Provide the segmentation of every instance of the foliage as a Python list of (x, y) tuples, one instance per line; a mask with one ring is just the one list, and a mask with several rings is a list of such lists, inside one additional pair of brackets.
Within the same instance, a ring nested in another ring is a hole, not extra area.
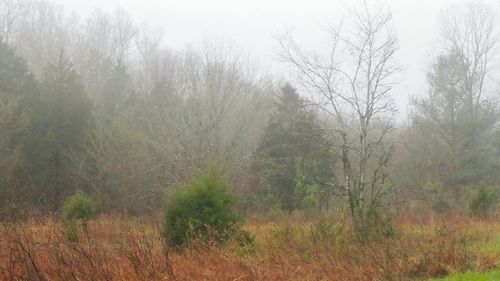
[[(245, 229), (251, 230), (255, 237), (254, 253), (235, 252), (230, 242), (223, 249), (210, 244), (203, 247), (188, 247), (182, 251), (165, 251), (158, 233), (154, 231), (155, 223), (147, 219), (138, 219), (137, 224), (129, 225), (126, 219), (110, 216), (102, 216), (95, 223), (95, 227), (89, 228), (88, 239), (82, 239), (77, 243), (69, 243), (61, 233), (59, 224), (50, 218), (42, 222), (36, 220), (0, 227), (0, 253), (7, 253), (0, 261), (0, 280), (36, 280), (45, 278), (49, 280), (72, 280), (75, 276), (82, 280), (122, 280), (126, 281), (151, 280), (305, 280), (337, 280), (341, 281), (362, 280), (424, 280), (454, 272), (474, 271), (483, 272), (493, 268), (498, 260), (498, 254), (480, 254), (473, 248), (465, 248), (467, 244), (485, 238), (500, 226), (497, 221), (481, 222), (463, 217), (447, 224), (448, 231), (432, 231), (441, 226), (432, 222), (413, 224), (404, 223), (410, 232), (403, 232), (400, 238), (363, 244), (354, 239), (349, 225), (345, 225), (344, 232), (337, 235), (344, 241), (338, 244), (330, 243), (327, 236), (313, 244), (309, 238), (310, 226), (316, 224), (316, 220), (294, 220), (290, 217), (280, 222), (270, 223), (258, 221), (245, 223)], [(336, 225), (332, 220), (325, 224)], [(278, 238), (280, 243), (273, 243)]]
[(99, 113), (103, 114), (107, 117), (111, 117), (119, 112), (124, 109), (125, 103), (131, 93), (130, 84), (130, 77), (127, 71), (127, 66), (120, 60), (115, 64), (113, 65), (108, 78), (105, 83), (104, 88), (100, 97), (100, 101), (98, 109)]
[(496, 209), (498, 202), (499, 196), (498, 187), (478, 186), (480, 187), (474, 187), (470, 189), (470, 193), (469, 197), (468, 208), (471, 214), (478, 217), (482, 218), (486, 218), (493, 214)]
[(198, 237), (204, 239), (209, 239), (212, 234), (217, 240), (221, 242), (225, 240), (231, 232), (236, 230), (241, 219), (240, 215), (234, 210), (236, 199), (223, 179), (220, 173), (217, 169), (211, 169), (207, 172), (199, 175), (189, 183), (181, 188), (165, 202), (164, 217), (163, 236), (169, 244), (176, 246), (182, 246), (190, 242), (191, 238)]
[(96, 214), (96, 209), (95, 204), (92, 199), (85, 195), (81, 193), (77, 193), (66, 200), (64, 204), (62, 212), (63, 216), (66, 221), (74, 221), (78, 220), (87, 221), (94, 218)]
[(46, 214), (60, 209), (65, 198), (81, 189), (93, 197), (100, 210), (135, 215), (155, 214), (162, 205), (164, 192), (185, 182), (213, 160), (223, 165), (231, 187), (245, 199), (237, 204), (239, 209), (263, 214), (273, 212), (281, 219), (291, 212), (305, 210), (309, 213), (349, 208), (356, 222), (372, 216), (376, 221), (381, 217), (368, 209), (371, 202), (386, 199), (385, 185), (397, 186), (402, 198), (395, 198), (399, 203), (415, 198), (430, 205), (437, 213), (461, 211), (469, 207), (471, 213), (483, 217), (492, 212), (492, 197), (482, 190), (466, 193), (468, 186), (499, 186), (500, 179), (500, 132), (498, 124), (500, 114), (491, 67), (495, 65), (496, 31), (489, 13), (480, 12), (482, 5), (472, 5), (462, 14), (450, 14), (442, 33), (443, 44), (428, 71), (427, 92), (410, 106), (408, 122), (401, 122), (392, 99), (400, 68), (396, 61), (398, 46), (390, 11), (365, 2), (361, 10), (353, 9), (343, 28), (333, 26), (326, 49), (306, 50), (289, 36), (276, 37), (281, 48), (280, 59), (297, 70), (299, 91), (287, 84), (283, 87), (259, 74), (266, 72), (227, 46), (210, 41), (202, 47), (172, 53), (156, 33), (139, 29), (125, 13), (95, 12), (85, 22), (47, 1), (0, 0), (0, 36), (0, 46), (0, 217), (13, 219)]
[(299, 157), (296, 161), (295, 184), (294, 194), (295, 198), (295, 205), (299, 208), (303, 209), (308, 208), (317, 208), (321, 206), (321, 202), (322, 200), (321, 195), (322, 191), (324, 192), (325, 190), (320, 190), (320, 184), (315, 182), (311, 182), (310, 176), (303, 173), (303, 160)]
[(27, 62), (20, 55), (16, 53), (15, 49), (4, 42), (0, 39), (0, 97), (3, 98), (7, 95), (14, 95), (21, 98), (24, 95), (33, 94), (36, 90), (36, 82), (33, 75), (29, 70)]
[(327, 207), (332, 195), (329, 186), (325, 184), (334, 180), (333, 157), (330, 144), (323, 129), (320, 125), (314, 113), (306, 108), (306, 101), (300, 97), (294, 88), (287, 84), (281, 89), (282, 95), (276, 105), (276, 110), (272, 115), (257, 149), (257, 156), (263, 163), (267, 172), (268, 180), (270, 187), (270, 192), (279, 202), (284, 211), (290, 211), (308, 206)]
[(429, 197), (428, 202), (430, 206), (433, 210), (439, 214), (443, 214), (451, 208), (456, 201), (453, 195), (449, 189), (445, 188), (442, 183), (436, 182), (438, 183), (429, 183), (425, 185), (423, 189)]
[[(405, 141), (408, 153), (401, 169), (408, 169), (401, 179), (401, 186), (417, 189), (424, 187), (424, 191), (436, 202), (435, 209), (441, 212), (456, 203), (465, 195), (464, 191), (466, 186), (476, 184), (480, 182), (491, 182), (495, 177), (495, 164), (497, 157), (494, 147), (496, 126), (500, 116), (496, 103), (485, 96), (481, 80), (481, 70), (473, 68), (464, 53), (460, 50), (453, 48), (437, 57), (428, 75), (429, 90), (427, 96), (415, 101), (411, 127), (407, 130), (408, 137)], [(439, 187), (428, 184), (432, 183), (439, 183)]]
[(22, 149), (21, 154), (22, 164), (17, 174), (24, 179), (24, 184), (39, 187), (42, 192), (39, 200), (57, 210), (60, 206), (62, 199), (67, 195), (75, 192), (66, 183), (73, 170), (73, 162), (69, 160), (71, 154), (80, 152), (81, 147), (91, 115), (91, 104), (84, 91), (78, 75), (74, 69), (72, 64), (62, 51), (57, 60), (46, 67), (43, 78), (40, 83), (41, 93), (37, 98), (31, 101), (31, 106), (25, 109), (29, 117), (22, 129)]
[(313, 224), (310, 228), (310, 233), (311, 239), (313, 243), (317, 244), (323, 241), (326, 241), (332, 245), (339, 245), (345, 242), (344, 235), (343, 230), (344, 232), (344, 227), (341, 225), (330, 221), (326, 218), (322, 218)]
[(87, 230), (87, 222), (92, 219), (96, 216), (96, 209), (94, 201), (84, 194), (78, 193), (68, 198), (65, 202), (63, 206), (62, 213), (64, 220), (64, 224), (65, 234), (68, 240), (72, 242), (79, 242), (79, 229), (78, 225), (81, 221), (84, 230)]
[(366, 242), (372, 240), (384, 240), (387, 238), (395, 237), (396, 233), (391, 217), (386, 209), (379, 205), (375, 203), (371, 203), (365, 211), (363, 221), (359, 224), (355, 225), (355, 229), (357, 237), (361, 242)]
[(339, 161), (337, 182), (329, 182), (336, 193), (342, 196), (348, 206), (354, 224), (363, 223), (365, 209), (371, 201), (383, 201), (386, 194), (383, 190), (390, 173), (390, 168), (395, 145), (392, 136), (396, 111), (391, 93), (401, 69), (396, 61), (396, 53), (399, 47), (398, 40), (392, 30), (392, 16), (389, 10), (364, 0), (362, 9), (353, 11), (344, 23), (331, 27), (326, 44), (315, 50), (308, 50), (298, 43), (288, 34), (277, 38), (281, 48), (280, 56), (283, 61), (289, 64), (300, 78), (301, 86), (313, 96), (313, 102), (328, 116), (332, 126), (329, 131), (335, 136), (335, 146)]
[(13, 213), (16, 217), (27, 210), (33, 209), (34, 199), (39, 191), (28, 187), (19, 185), (19, 181), (24, 177), (17, 176), (15, 172), (21, 164), (19, 155), (22, 126), (26, 123), (30, 109), (36, 102), (36, 98), (38, 94), (38, 86), (33, 75), (30, 71), (27, 63), (22, 57), (17, 54), (15, 50), (5, 43), (0, 39), (0, 206), (0, 210), (2, 214), (6, 212)]

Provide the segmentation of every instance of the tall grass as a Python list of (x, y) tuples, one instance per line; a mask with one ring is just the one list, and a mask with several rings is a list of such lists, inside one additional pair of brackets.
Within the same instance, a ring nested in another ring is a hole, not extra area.
[(477, 245), (485, 243), (500, 230), (500, 223), (473, 220), (463, 217), (445, 222), (437, 220), (428, 222), (424, 225), (396, 224), (397, 235), (388, 239), (361, 244), (357, 241), (350, 226), (327, 217), (315, 220), (284, 218), (278, 221), (250, 220), (244, 227), (256, 236), (252, 250), (242, 249), (236, 238), (228, 240), (224, 247), (208, 242), (199, 241), (180, 251), (171, 251), (161, 239), (159, 225), (153, 221), (139, 219), (132, 222), (125, 218), (102, 217), (89, 223), (87, 231), (80, 233), (80, 242), (71, 242), (65, 237), (63, 225), (51, 218), (41, 222), (29, 222), (0, 226), (0, 280), (211, 280), (406, 280), (444, 276), (449, 273), (467, 271), (485, 271), (499, 266), (500, 253), (478, 250)]

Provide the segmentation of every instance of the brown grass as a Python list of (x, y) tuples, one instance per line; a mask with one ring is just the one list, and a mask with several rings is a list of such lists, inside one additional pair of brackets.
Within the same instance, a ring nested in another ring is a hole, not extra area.
[[(500, 223), (477, 221), (466, 218), (456, 218), (446, 222), (436, 219), (422, 225), (400, 222), (395, 237), (362, 244), (355, 240), (348, 225), (339, 228), (339, 233), (313, 237), (310, 229), (316, 222), (291, 218), (273, 222), (253, 220), (244, 226), (256, 236), (254, 249), (240, 248), (237, 242), (231, 241), (220, 247), (214, 244), (197, 242), (182, 251), (176, 251), (164, 247), (159, 234), (159, 226), (152, 222), (127, 220), (119, 218), (102, 217), (91, 223), (86, 231), (81, 230), (79, 242), (70, 242), (66, 239), (62, 225), (51, 218), (41, 222), (32, 221), (14, 225), (3, 225), (0, 230), (0, 280), (208, 280), (405, 280), (443, 275), (447, 273), (468, 270), (485, 270), (498, 266), (499, 253), (482, 254), (474, 251), (474, 245), (485, 242), (491, 235), (500, 233)], [(326, 219), (327, 223), (334, 224), (333, 219)]]

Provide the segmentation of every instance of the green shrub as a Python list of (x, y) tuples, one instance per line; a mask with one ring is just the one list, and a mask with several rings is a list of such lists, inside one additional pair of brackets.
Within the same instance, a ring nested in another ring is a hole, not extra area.
[(379, 205), (375, 203), (371, 203), (364, 212), (363, 219), (355, 226), (355, 230), (357, 237), (360, 242), (366, 242), (372, 240), (383, 240), (387, 238), (391, 238), (396, 235), (396, 231), (392, 222), (392, 220), (388, 210)]
[(485, 218), (491, 215), (495, 210), (498, 200), (498, 196), (497, 187), (492, 187), (481, 186), (473, 188), (470, 192), (468, 208), (471, 214), (476, 217)]
[(237, 230), (241, 217), (235, 212), (234, 207), (236, 200), (235, 196), (231, 193), (227, 185), (222, 179), (218, 170), (213, 169), (208, 172), (200, 175), (191, 182), (179, 190), (167, 199), (164, 211), (164, 225), (162, 235), (170, 245), (177, 246), (181, 246), (187, 243), (194, 237), (198, 237), (203, 239), (214, 238), (219, 242), (226, 240), (228, 235)]
[(310, 227), (310, 238), (314, 244), (318, 244), (322, 241), (325, 241), (332, 245), (338, 245), (344, 243), (343, 227), (342, 225), (335, 223), (331, 221), (326, 218), (321, 218)]
[(453, 195), (442, 183), (438, 182), (428, 183), (423, 187), (425, 193), (428, 197), (428, 199), (430, 206), (435, 212), (439, 214), (443, 214), (449, 211), (453, 206), (457, 205)]
[(79, 240), (78, 220), (82, 223), (84, 229), (87, 230), (87, 221), (95, 217), (96, 213), (96, 209), (94, 203), (90, 198), (83, 194), (78, 193), (67, 199), (63, 206), (63, 210), (62, 210), (65, 226), (65, 234), (69, 241), (74, 242), (80, 241)]
[(95, 203), (87, 196), (81, 193), (77, 193), (65, 201), (63, 208), (63, 216), (66, 221), (71, 221), (78, 220), (87, 221), (95, 217), (96, 213)]

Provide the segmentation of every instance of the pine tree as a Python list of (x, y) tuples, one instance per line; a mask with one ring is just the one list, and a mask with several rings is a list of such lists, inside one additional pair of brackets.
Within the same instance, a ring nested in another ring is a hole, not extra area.
[(458, 50), (451, 50), (437, 58), (428, 76), (429, 86), (428, 96), (416, 102), (415, 112), (412, 117), (413, 124), (412, 129), (413, 136), (409, 141), (408, 147), (411, 153), (409, 162), (418, 164), (410, 170), (412, 174), (421, 174), (414, 180), (426, 188), (437, 197), (444, 197), (438, 194), (448, 194), (447, 197), (457, 199), (463, 194), (464, 187), (482, 182), (488, 182), (495, 173), (493, 169), (493, 135), (495, 125), (499, 119), (497, 107), (487, 96), (481, 94), (482, 89), (478, 89), (472, 86), (480, 76), (474, 72), (463, 53)]
[(271, 194), (277, 199), (283, 210), (290, 211), (301, 208), (315, 201), (326, 207), (331, 196), (330, 189), (326, 183), (331, 183), (334, 176), (333, 161), (330, 144), (314, 113), (306, 109), (305, 102), (296, 92), (294, 88), (287, 84), (282, 89), (282, 95), (276, 106), (276, 110), (271, 117), (257, 151), (267, 171)]
[(65, 194), (73, 194), (76, 187), (70, 180), (71, 172), (71, 162), (68, 158), (70, 153), (77, 153), (80, 149), (91, 114), (91, 106), (72, 64), (62, 52), (57, 60), (46, 67), (41, 85), (41, 93), (37, 103), (32, 110), (31, 118), (23, 133), (23, 173), (40, 192), (42, 201), (51, 205), (53, 209), (57, 209)]
[(116, 64), (114, 64), (109, 75), (108, 79), (106, 80), (101, 98), (101, 103), (98, 108), (107, 116), (114, 116), (118, 112), (124, 107), (128, 97), (130, 96), (131, 92), (130, 78), (125, 65), (120, 59)]
[(38, 86), (24, 59), (16, 54), (15, 50), (0, 40), (0, 208), (3, 216), (10, 209), (16, 208), (18, 213), (21, 209), (19, 203), (26, 203), (25, 197), (32, 193), (20, 186), (15, 176), (15, 171), (20, 164), (18, 153), (20, 146), (19, 140), (20, 136), (19, 128), (26, 120), (26, 115), (21, 109), (29, 104), (38, 93)]

